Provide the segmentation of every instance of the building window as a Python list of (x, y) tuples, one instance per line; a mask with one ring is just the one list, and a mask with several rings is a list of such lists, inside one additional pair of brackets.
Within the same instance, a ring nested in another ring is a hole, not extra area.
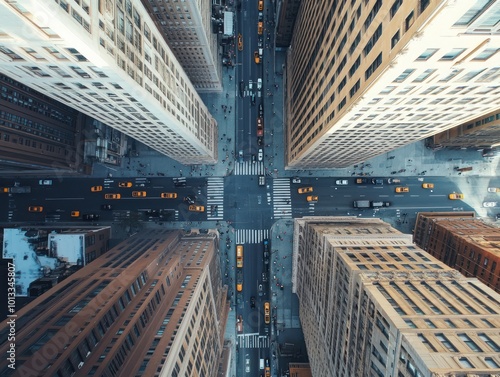
[(458, 351), (454, 345), (441, 333), (437, 333), (439, 334), (436, 334), (436, 337), (447, 350), (451, 352), (458, 352)]
[(399, 9), (403, 2), (403, 0), (395, 0), (392, 6), (391, 5), (390, 14), (390, 18), (392, 19)]
[(413, 82), (422, 82), (426, 80), (430, 75), (436, 71), (436, 69), (428, 69), (414, 79)]
[(411, 75), (415, 70), (416, 69), (406, 69), (403, 73), (398, 76), (393, 82), (401, 83), (405, 81), (407, 77)]
[(447, 53), (441, 57), (441, 60), (453, 60), (465, 51), (465, 49), (463, 48), (454, 48)]
[(500, 347), (485, 334), (484, 333), (480, 333), (482, 334), (479, 334), (479, 338), (483, 341), (495, 352), (500, 352)]
[(391, 39), (391, 49), (394, 48), (399, 41), (400, 39), (400, 31), (398, 30), (393, 36)]
[(419, 12), (422, 13), (428, 6), (430, 2), (430, 0), (420, 0), (419, 5)]
[(439, 49), (433, 48), (428, 48), (430, 49), (426, 49), (417, 59), (418, 60), (427, 60), (436, 53)]
[(458, 336), (472, 351), (477, 352), (483, 352), (477, 345), (467, 334), (461, 333), (462, 334), (458, 334)]
[(412, 12), (406, 17), (405, 24), (405, 32), (409, 30), (409, 28), (413, 25), (414, 21), (414, 11), (410, 11)]
[(465, 357), (461, 357), (460, 359), (459, 357), (459, 361), (462, 366), (462, 367), (467, 368), (472, 368), (474, 367), (470, 361)]
[(483, 61), (488, 59), (499, 51), (499, 49), (497, 48), (487, 48), (473, 58), (472, 60), (479, 60)]
[(500, 368), (500, 366), (494, 359), (490, 357), (486, 357), (485, 360), (486, 364), (491, 368)]
[(475, 4), (453, 25), (456, 26), (464, 26), (468, 25), (472, 22), (486, 9), (490, 6), (490, 4), (494, 2), (494, 0), (479, 0), (475, 2)]

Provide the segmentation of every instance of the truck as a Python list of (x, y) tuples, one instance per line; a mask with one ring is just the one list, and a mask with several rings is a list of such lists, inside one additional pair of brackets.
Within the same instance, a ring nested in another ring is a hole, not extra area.
[(356, 208), (370, 208), (371, 205), (369, 200), (356, 200), (354, 201), (353, 202), (353, 207)]
[(12, 187), (5, 187), (1, 188), (1, 192), (6, 193), (11, 193), (15, 194), (24, 193), (31, 193), (31, 186), (16, 186)]
[(389, 202), (377, 201), (373, 201), (372, 200), (371, 205), (373, 208), (384, 207), (388, 207), (392, 204)]
[(379, 201), (359, 200), (358, 200), (353, 202), (353, 207), (356, 208), (373, 208), (388, 207), (392, 204), (389, 202)]

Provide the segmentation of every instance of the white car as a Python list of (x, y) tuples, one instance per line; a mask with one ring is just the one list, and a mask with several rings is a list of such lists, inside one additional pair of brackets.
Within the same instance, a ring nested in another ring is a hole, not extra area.
[(39, 180), (39, 185), (44, 185), (42, 186), (48, 185), (52, 185), (53, 183), (53, 181), (51, 180)]
[(253, 81), (251, 80), (249, 80), (249, 87), (248, 87), (250, 91), (252, 90), (253, 86)]
[(488, 187), (488, 192), (493, 192), (491, 193), (500, 192), (500, 188), (494, 187)]
[(258, 151), (258, 161), (263, 161), (263, 150), (261, 147)]
[(292, 179), (292, 183), (296, 184), (300, 184), (301, 183), (301, 179), (299, 177), (295, 177)]
[(336, 185), (348, 185), (348, 180), (336, 180)]
[(249, 358), (247, 358), (245, 364), (245, 369), (246, 373), (250, 373), (250, 362)]
[(497, 206), (497, 202), (484, 202), (482, 203), (483, 207), (495, 207)]
[(262, 87), (262, 79), (260, 78), (258, 78), (257, 84), (257, 88), (259, 91)]

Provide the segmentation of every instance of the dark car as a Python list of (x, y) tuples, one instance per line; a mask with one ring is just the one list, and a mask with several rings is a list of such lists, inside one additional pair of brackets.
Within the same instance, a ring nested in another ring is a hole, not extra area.
[(98, 220), (100, 216), (97, 214), (84, 214), (82, 217), (83, 220)]
[(182, 177), (178, 178), (173, 178), (174, 186), (177, 187), (185, 187), (187, 184), (186, 179), (185, 177)]
[(261, 103), (259, 103), (258, 109), (259, 117), (263, 117), (263, 104)]
[(257, 155), (253, 154), (251, 156), (251, 161), (252, 163), (256, 163), (256, 159), (257, 161), (256, 157), (256, 156)]
[(250, 301), (250, 305), (253, 310), (256, 306), (256, 300), (254, 296), (251, 296)]
[(195, 204), (196, 198), (196, 196), (194, 195), (186, 195), (188, 196), (184, 197), (184, 202), (185, 202), (190, 205)]
[(264, 263), (267, 264), (269, 263), (269, 241), (268, 239), (264, 239), (263, 242), (263, 248), (264, 250), (263, 255)]
[(104, 210), (112, 210), (112, 208), (113, 208), (111, 204), (103, 204), (102, 206), (101, 204), (101, 209)]
[(383, 179), (377, 178), (378, 179), (374, 178), (371, 181), (372, 184), (377, 185), (383, 185)]
[(242, 97), (244, 97), (245, 85), (244, 81), (240, 81), (239, 86), (239, 90), (241, 98)]
[(257, 142), (259, 146), (262, 146), (263, 144), (263, 137), (257, 137)]

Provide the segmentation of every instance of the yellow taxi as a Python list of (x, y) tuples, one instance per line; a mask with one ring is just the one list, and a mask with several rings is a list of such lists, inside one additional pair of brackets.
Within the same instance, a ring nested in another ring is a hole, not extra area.
[(80, 211), (74, 210), (76, 211), (71, 211), (71, 217), (79, 217), (80, 215)]
[(464, 194), (460, 193), (452, 193), (448, 195), (449, 199), (454, 200), (464, 199)]
[(434, 188), (434, 184), (432, 183), (423, 183), (422, 186), (422, 188), (427, 189), (432, 189)]
[(43, 210), (43, 206), (29, 206), (28, 209), (29, 212), (42, 212)]
[(177, 198), (177, 193), (167, 193), (165, 192), (160, 194), (161, 198), (164, 198), (173, 199)]
[(258, 51), (255, 51), (254, 54), (254, 60), (256, 64), (260, 64), (260, 57)]
[(99, 192), (103, 190), (103, 186), (92, 186), (91, 188), (91, 192)]
[(205, 211), (205, 207), (201, 205), (195, 205), (193, 204), (188, 207), (189, 211), (196, 212), (203, 212)]
[(314, 203), (318, 201), (318, 196), (309, 195), (309, 197), (308, 195), (306, 199), (307, 201), (308, 202), (312, 202)]
[(237, 268), (243, 268), (243, 245), (237, 245), (236, 250), (236, 260)]
[(270, 304), (269, 302), (265, 302), (264, 305), (264, 309), (265, 323), (268, 324), (270, 323)]
[(105, 194), (105, 199), (121, 199), (121, 194)]
[(263, 34), (263, 23), (264, 22), (260, 21), (258, 23), (258, 34), (261, 35)]
[(146, 197), (147, 195), (146, 191), (133, 191), (132, 193), (132, 197)]
[(406, 193), (410, 191), (409, 188), (410, 187), (396, 187), (395, 190), (396, 193)]
[(258, 0), (258, 9), (259, 11), (263, 11), (264, 5), (264, 0)]
[(298, 189), (298, 193), (301, 194), (313, 192), (313, 187), (303, 187)]
[(132, 182), (119, 182), (118, 186), (121, 187), (125, 187), (127, 188), (132, 187)]
[(238, 36), (238, 50), (241, 51), (243, 50), (243, 41), (241, 33), (239, 33)]
[(265, 377), (270, 377), (271, 373), (270, 375), (270, 367), (266, 367), (265, 370)]

